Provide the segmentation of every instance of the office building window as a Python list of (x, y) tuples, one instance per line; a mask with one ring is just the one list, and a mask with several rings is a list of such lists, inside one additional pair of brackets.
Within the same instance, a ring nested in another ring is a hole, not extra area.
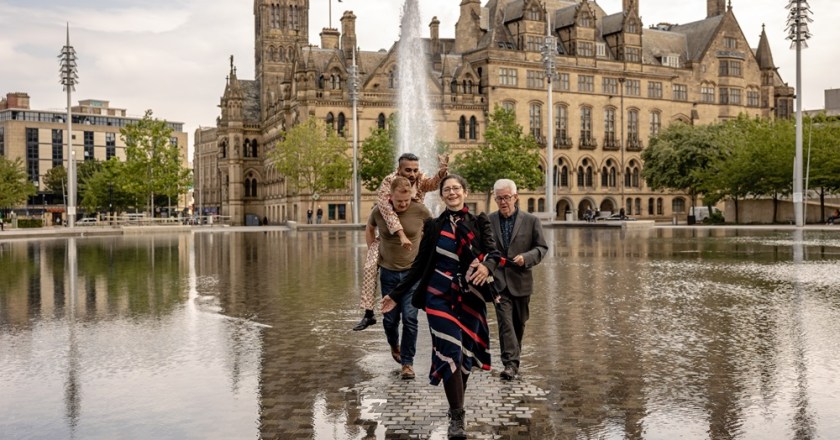
[(116, 156), (116, 133), (109, 132), (105, 134), (106, 156), (106, 160), (110, 160), (112, 158)]
[(472, 140), (477, 140), (477, 120), (475, 116), (471, 116), (469, 123), (469, 139)]
[(0, 156), (4, 156), (5, 154), (5, 135), (4, 131), (5, 127), (0, 126)]
[(566, 140), (569, 136), (568, 135), (568, 107), (564, 105), (557, 105), (555, 108), (555, 127), (556, 131), (555, 136), (555, 142), (559, 144), (565, 144)]
[(33, 182), (39, 182), (39, 137), (37, 128), (25, 128), (26, 144), (26, 156), (27, 172), (29, 180)]
[(63, 163), (64, 158), (63, 155), (63, 130), (57, 129), (52, 129), (52, 167), (61, 166)]
[(84, 131), (84, 161), (90, 161), (94, 160), (94, 132), (90, 131)]

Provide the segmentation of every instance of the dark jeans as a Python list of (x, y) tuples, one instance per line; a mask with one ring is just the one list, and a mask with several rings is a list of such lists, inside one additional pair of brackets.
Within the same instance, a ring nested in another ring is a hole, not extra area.
[[(416, 285), (406, 293), (394, 309), (383, 315), (383, 325), (389, 346), (399, 346), (402, 365), (413, 365), (413, 359), (415, 354), (418, 329), (417, 309), (411, 304), (412, 294)], [(380, 284), (383, 297), (387, 295), (407, 276), (409, 271), (394, 271), (386, 269), (380, 266)], [(399, 325), (401, 320), (403, 328), (403, 333), (401, 343), (399, 336)]]
[(520, 297), (512, 297), (506, 289), (501, 295), (500, 302), (495, 305), (496, 312), (499, 330), (499, 337), (502, 362), (504, 366), (518, 369), (520, 364), (521, 345), (524, 334), (525, 324), (529, 317), (529, 308), (530, 296)]

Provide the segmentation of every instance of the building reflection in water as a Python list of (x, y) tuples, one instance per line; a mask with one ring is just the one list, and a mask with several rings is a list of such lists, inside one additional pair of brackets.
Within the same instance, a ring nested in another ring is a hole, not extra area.
[[(416, 365), (418, 379), (409, 385), (399, 380), (379, 326), (359, 333), (348, 330), (359, 319), (358, 290), (364, 243), (362, 232), (288, 232), (256, 230), (252, 232), (198, 232), (194, 234), (76, 239), (78, 279), (72, 283), (69, 241), (0, 242), (0, 346), (0, 393), (13, 399), (0, 399), (0, 425), (8, 431), (49, 438), (128, 436), (170, 438), (177, 433), (214, 438), (383, 439), (396, 418), (387, 407), (411, 408), (412, 398), (394, 403), (407, 391), (430, 413), (421, 432), (439, 435), (445, 401), (441, 390), (425, 385), (424, 371), (428, 364), (428, 332), (421, 326)], [(838, 438), (840, 394), (833, 385), (840, 362), (840, 237), (835, 233), (816, 233), (793, 239), (790, 232), (662, 228), (646, 231), (548, 229), (550, 256), (534, 269), (537, 285), (525, 338), (522, 381), (505, 387), (493, 376), (477, 376), (467, 398), (497, 394), (500, 404), (532, 410), (523, 434), (543, 438)], [(520, 438), (473, 419), (470, 429), (490, 436)], [(509, 390), (538, 390), (537, 397)]]

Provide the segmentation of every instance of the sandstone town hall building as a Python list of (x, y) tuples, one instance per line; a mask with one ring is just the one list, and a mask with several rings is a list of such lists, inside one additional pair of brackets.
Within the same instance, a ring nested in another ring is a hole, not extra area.
[[(429, 89), (438, 138), (448, 143), (454, 155), (483, 145), (483, 129), (496, 105), (515, 110), (518, 123), (541, 144), (542, 167), (546, 167), (546, 148), (553, 148), (556, 218), (579, 218), (588, 207), (613, 212), (624, 206), (628, 214), (646, 219), (665, 219), (684, 214), (691, 203), (685, 195), (651, 191), (639, 176), (644, 165), (639, 156), (653, 135), (673, 121), (704, 125), (739, 116), (791, 117), (795, 92), (779, 76), (764, 29), (741, 29), (736, 17), (737, 1), (706, 0), (706, 16), (686, 24), (643, 23), (639, 15), (639, 0), (622, 0), (622, 11), (604, 11), (595, 1), (529, 0), (452, 0), (452, 8), (460, 7), (454, 38), (439, 38), (440, 23), (435, 17), (428, 25), (428, 35), (424, 40)], [(265, 218), (271, 223), (304, 221), (308, 207), (322, 205), (326, 222), (351, 222), (352, 196), (349, 181), (347, 191), (317, 195), (292, 192), (266, 158), (284, 130), (308, 118), (319, 118), (348, 141), (348, 152), (352, 141), (352, 105), (347, 81), (358, 26), (383, 25), (345, 10), (339, 29), (323, 28), (318, 43), (309, 41), (310, 0), (254, 0), (255, 79), (239, 79), (233, 56), (215, 127), (198, 129), (195, 138), (196, 209), (229, 217), (232, 224), (244, 224), (247, 218)], [(376, 126), (382, 127), (397, 110), (397, 43), (388, 50), (364, 50), (356, 52), (361, 85), (358, 107), (360, 145)], [(548, 21), (556, 41), (556, 75), (553, 85), (553, 121), (547, 121), (547, 91), (542, 53)], [(520, 193), (521, 210), (545, 211), (545, 187)], [(373, 194), (363, 193), (360, 211), (365, 214), (374, 202)], [(757, 47), (751, 48), (745, 35), (760, 35)], [(547, 145), (547, 130), (553, 130), (553, 145)], [(480, 194), (470, 201), (484, 208)]]

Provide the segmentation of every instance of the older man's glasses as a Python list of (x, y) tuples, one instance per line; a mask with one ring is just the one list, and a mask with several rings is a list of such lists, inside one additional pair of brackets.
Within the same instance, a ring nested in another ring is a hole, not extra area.
[(446, 187), (442, 188), (442, 192), (445, 194), (452, 193), (456, 193), (460, 192), (463, 188), (462, 186), (448, 186), (450, 187)]
[(514, 196), (510, 195), (506, 195), (502, 196), (496, 196), (495, 199), (498, 202), (505, 202), (507, 203), (513, 200), (514, 198)]

